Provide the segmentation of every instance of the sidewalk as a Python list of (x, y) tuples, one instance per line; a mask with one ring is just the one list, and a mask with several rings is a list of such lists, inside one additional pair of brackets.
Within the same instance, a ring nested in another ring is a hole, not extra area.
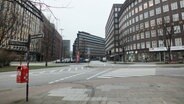
[(116, 64), (113, 64), (115, 63), (110, 61), (106, 63), (117, 65), (131, 66), (148, 66), (153, 67), (151, 66), (156, 67), (154, 66), (161, 67), (184, 67), (184, 64), (176, 64), (178, 63), (167, 64), (159, 62), (125, 62), (127, 63), (121, 62), (116, 62)]
[(25, 100), (22, 88), (14, 90), (15, 91), (5, 91), (3, 92), (5, 97), (2, 97), (2, 92), (0, 95), (0, 102), (3, 104), (184, 104), (184, 77), (177, 77), (157, 76), (146, 76), (142, 77), (137, 77), (121, 78), (103, 79), (84, 81), (80, 82), (64, 83), (58, 83), (53, 85), (39, 86), (30, 88), (30, 95), (29, 102), (25, 102)]

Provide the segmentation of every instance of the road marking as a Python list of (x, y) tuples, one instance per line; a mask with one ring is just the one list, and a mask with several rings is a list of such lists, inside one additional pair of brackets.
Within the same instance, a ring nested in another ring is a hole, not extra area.
[(16, 74), (12, 74), (12, 75), (9, 76), (11, 77), (16, 77)]
[(71, 68), (69, 68), (68, 71), (71, 71)]
[(81, 73), (70, 76), (63, 78), (61, 78), (61, 79), (49, 82), (49, 84), (51, 84), (61, 81), (74, 77), (87, 73), (88, 72), (84, 72), (82, 73)]
[(58, 70), (51, 70), (50, 73), (53, 73), (57, 71)]
[(76, 71), (79, 69), (76, 67), (75, 70)]
[(111, 69), (107, 70), (106, 70), (98, 73), (86, 79), (88, 80), (98, 76), (99, 75), (107, 72), (111, 70)]
[(59, 73), (60, 72), (61, 72), (65, 70), (66, 69), (60, 69)]

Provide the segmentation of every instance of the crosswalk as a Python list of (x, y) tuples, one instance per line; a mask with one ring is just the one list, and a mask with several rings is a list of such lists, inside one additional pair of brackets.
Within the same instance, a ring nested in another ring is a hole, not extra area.
[[(31, 76), (37, 76), (43, 74), (54, 74), (69, 73), (78, 73), (91, 70), (90, 68), (84, 67), (69, 67), (65, 68), (61, 67), (63, 68), (59, 67), (61, 68), (57, 67), (59, 68), (54, 68), (42, 69), (38, 70), (40, 69), (36, 70), (31, 70), (29, 74)], [(10, 77), (16, 77), (16, 72), (15, 74), (11, 74)]]

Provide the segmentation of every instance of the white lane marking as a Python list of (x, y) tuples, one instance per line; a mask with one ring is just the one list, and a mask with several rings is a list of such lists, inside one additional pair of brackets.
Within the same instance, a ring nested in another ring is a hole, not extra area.
[(71, 68), (69, 68), (68, 71), (71, 71)]
[(12, 74), (12, 75), (9, 76), (11, 77), (16, 77), (16, 74)]
[(76, 67), (75, 70), (76, 71), (79, 69)]
[(86, 79), (88, 80), (98, 76), (99, 75), (100, 75), (109, 71), (111, 70), (109, 69), (110, 70), (106, 70), (98, 73)]
[(51, 84), (64, 80), (74, 77), (87, 73), (88, 72), (84, 72), (82, 73), (81, 73), (70, 76), (63, 78), (61, 78), (61, 79), (49, 82), (49, 84)]
[(66, 69), (60, 69), (59, 72), (61, 72)]
[(85, 67), (81, 67), (82, 71), (84, 68)]
[(50, 73), (53, 73), (57, 71), (58, 70), (51, 70)]

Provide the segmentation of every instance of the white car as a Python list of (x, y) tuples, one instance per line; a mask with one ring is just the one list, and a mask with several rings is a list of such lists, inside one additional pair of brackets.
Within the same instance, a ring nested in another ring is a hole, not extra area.
[(54, 62), (59, 63), (62, 61), (59, 59), (58, 59)]

